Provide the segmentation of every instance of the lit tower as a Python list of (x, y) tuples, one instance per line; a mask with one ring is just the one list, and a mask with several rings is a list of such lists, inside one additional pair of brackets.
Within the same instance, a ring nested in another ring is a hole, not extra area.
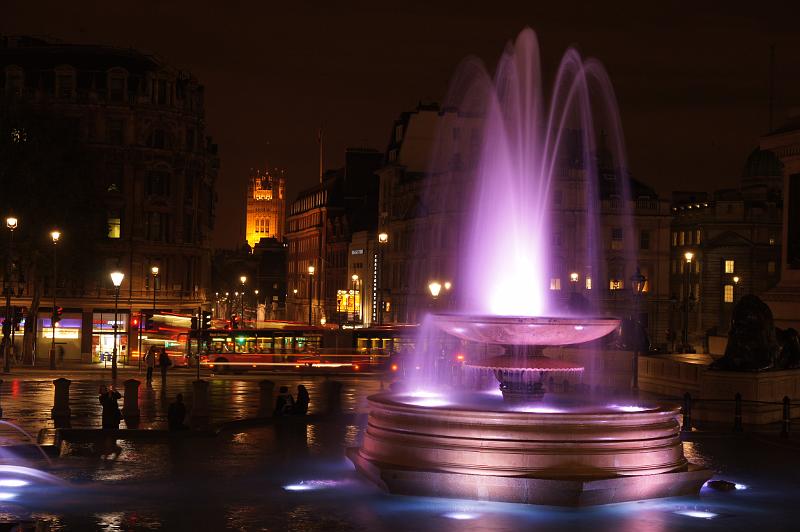
[(285, 182), (283, 171), (279, 170), (266, 171), (254, 170), (249, 179), (247, 192), (246, 231), (246, 239), (251, 248), (263, 238), (275, 238), (279, 241), (283, 241), (285, 214)]

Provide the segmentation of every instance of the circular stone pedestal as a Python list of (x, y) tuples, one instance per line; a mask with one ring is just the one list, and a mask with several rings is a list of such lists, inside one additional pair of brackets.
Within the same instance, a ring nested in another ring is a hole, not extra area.
[(363, 473), (392, 493), (398, 493), (561, 505), (601, 504), (628, 500), (696, 493), (710, 476), (709, 471), (692, 469), (684, 457), (677, 418), (679, 408), (656, 406), (634, 412), (620, 412), (601, 407), (594, 411), (581, 408), (574, 411), (551, 413), (510, 411), (482, 411), (449, 405), (428, 407), (404, 403), (389, 393), (369, 397), (370, 413), (363, 446), (350, 452), (349, 457)]

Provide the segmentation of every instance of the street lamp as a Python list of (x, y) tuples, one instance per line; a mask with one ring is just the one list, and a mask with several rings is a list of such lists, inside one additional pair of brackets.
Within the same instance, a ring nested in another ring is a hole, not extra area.
[[(353, 321), (356, 322), (356, 314), (361, 320), (361, 311), (360, 307), (363, 302), (363, 296), (358, 289), (359, 277), (357, 274), (352, 274), (351, 279), (353, 283), (353, 299), (354, 297), (353, 306)], [(355, 297), (357, 290), (359, 294), (359, 307), (358, 312), (355, 305)]]
[(429, 283), (428, 287), (431, 294), (434, 299), (438, 297), (441, 291), (442, 287), (440, 283), (436, 281), (433, 281)]
[(685, 263), (684, 267), (686, 288), (683, 309), (684, 318), (682, 340), (682, 352), (688, 352), (689, 348), (688, 334), (689, 324), (689, 300), (691, 296), (691, 264), (694, 257), (694, 253), (690, 251), (684, 252)]
[(156, 296), (157, 278), (159, 274), (159, 268), (160, 267), (156, 266), (151, 267), (151, 272), (153, 280), (153, 311), (157, 310), (156, 309)]
[(735, 275), (732, 279), (734, 283), (733, 292), (733, 303), (735, 304), (737, 300), (738, 286), (738, 285), (740, 281), (740, 277)]
[[(255, 328), (258, 329), (259, 309), (259, 298), (258, 300), (259, 290), (257, 289), (254, 290), (255, 300)], [(266, 312), (266, 308), (265, 306), (265, 310)]]
[(240, 275), (239, 279), (242, 286), (240, 302), (241, 315), (242, 325), (244, 327), (245, 320), (244, 313), (244, 306), (245, 288), (245, 284), (248, 278), (244, 275)]
[(382, 326), (384, 309), (383, 279), (384, 257), (384, 249), (389, 240), (389, 235), (385, 232), (378, 233), (379, 253), (379, 261), (377, 275), (377, 289), (379, 297), (378, 314), (378, 324)]
[(118, 321), (118, 305), (120, 286), (124, 278), (124, 273), (117, 271), (110, 273), (111, 280), (115, 288), (115, 306), (113, 332), (114, 337), (113, 340), (112, 363), (112, 381), (115, 381), (117, 376), (117, 343)]
[(638, 394), (638, 362), (640, 343), (644, 336), (639, 334), (643, 328), (640, 322), (639, 317), (641, 298), (646, 285), (647, 280), (638, 267), (635, 274), (630, 277), (631, 285), (634, 291), (635, 297), (635, 313), (631, 320), (631, 324), (635, 329), (633, 355), (632, 380), (632, 391)]
[(315, 268), (313, 265), (309, 265), (307, 270), (309, 275), (308, 280), (308, 308), (309, 306), (308, 314), (309, 326), (313, 325), (312, 316), (312, 296), (313, 282), (312, 280), (315, 272)]
[[(11, 316), (11, 288), (10, 279), (13, 272), (13, 235), (14, 231), (18, 226), (18, 219), (13, 216), (6, 217), (6, 225), (9, 231), (9, 245), (6, 266), (6, 274), (4, 278), (4, 288), (6, 296), (5, 307), (5, 316), (2, 330), (5, 340), (13, 331), (13, 319)], [(4, 373), (10, 373), (10, 361), (11, 347), (7, 341), (5, 342), (4, 363)]]
[(50, 369), (56, 369), (55, 341), (56, 317), (56, 301), (57, 279), (57, 244), (60, 238), (61, 234), (58, 230), (52, 230), (50, 235), (53, 245), (53, 270), (52, 303), (51, 324), (52, 332), (50, 356), (49, 360), (50, 362)]

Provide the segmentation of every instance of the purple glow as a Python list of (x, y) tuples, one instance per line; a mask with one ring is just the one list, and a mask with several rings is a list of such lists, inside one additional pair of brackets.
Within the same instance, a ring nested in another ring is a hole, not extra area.
[(564, 413), (565, 411), (561, 409), (552, 407), (541, 406), (531, 405), (525, 405), (514, 408), (514, 410), (520, 412), (530, 413), (549, 414), (553, 414)]
[(707, 519), (711, 519), (717, 516), (718, 514), (711, 512), (707, 511), (695, 510), (680, 510), (673, 512), (676, 514), (696, 518)]
[(649, 410), (648, 408), (640, 406), (632, 405), (620, 405), (612, 404), (608, 407), (618, 410), (622, 412), (630, 412), (628, 413), (637, 412), (641, 412)]
[(449, 512), (442, 515), (444, 517), (449, 519), (460, 520), (471, 520), (480, 517), (480, 514), (471, 513), (467, 512)]
[[(610, 171), (626, 173), (625, 150), (614, 92), (604, 68), (595, 60), (584, 60), (575, 49), (568, 49), (561, 61), (548, 99), (543, 89), (539, 43), (533, 30), (525, 28), (501, 56), (493, 78), (477, 59), (468, 59), (463, 63), (451, 85), (450, 104), (464, 115), (481, 118), (480, 155), (475, 174), (470, 224), (466, 232), (469, 236), (462, 260), (464, 279), (462, 294), (463, 309), (469, 313), (508, 316), (557, 316), (565, 313), (555, 305), (556, 297), (567, 289), (568, 280), (560, 275), (564, 260), (559, 249), (553, 247), (554, 235), (564, 223), (578, 224), (583, 256), (568, 264), (581, 278), (592, 278), (599, 270), (601, 250), (597, 219), (599, 168), (592, 162), (600, 160), (600, 151), (609, 154), (602, 161)], [(574, 179), (576, 197), (567, 199), (565, 190), (558, 190), (558, 203), (576, 202), (585, 212), (585, 220), (558, 220), (554, 210), (556, 186), (565, 176)], [(626, 180), (621, 178), (619, 195), (628, 198)], [(436, 156), (442, 161), (451, 161), (453, 154), (443, 153)]]

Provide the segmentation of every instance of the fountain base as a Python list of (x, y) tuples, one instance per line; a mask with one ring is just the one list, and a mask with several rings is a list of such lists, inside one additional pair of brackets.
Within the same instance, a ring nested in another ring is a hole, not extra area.
[(684, 470), (643, 476), (590, 479), (557, 479), (464, 474), (404, 468), (374, 462), (363, 457), (357, 448), (349, 448), (346, 454), (361, 474), (388, 493), (399, 495), (440, 497), (555, 506), (577, 507), (610, 504), (655, 498), (697, 495), (703, 485), (714, 474), (710, 471), (690, 464)]

